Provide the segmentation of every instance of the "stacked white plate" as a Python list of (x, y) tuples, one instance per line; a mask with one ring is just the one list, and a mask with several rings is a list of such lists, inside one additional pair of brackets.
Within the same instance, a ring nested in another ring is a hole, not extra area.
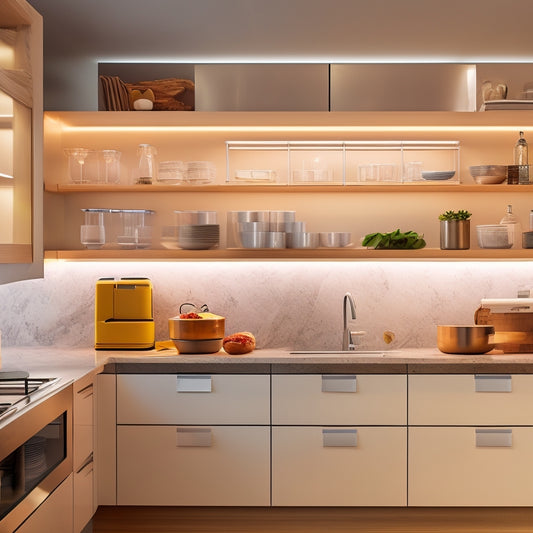
[(212, 183), (216, 177), (216, 168), (213, 162), (209, 161), (189, 161), (187, 164), (187, 169), (185, 175), (185, 182), (191, 184), (205, 184)]
[(35, 480), (44, 474), (47, 467), (45, 451), (47, 441), (45, 437), (35, 436), (25, 443), (24, 448), (24, 458), (25, 478), (27, 483)]
[(178, 227), (178, 244), (179, 248), (190, 250), (200, 250), (209, 249), (218, 246), (219, 242), (220, 226), (217, 224), (197, 224), (193, 225), (183, 225)]

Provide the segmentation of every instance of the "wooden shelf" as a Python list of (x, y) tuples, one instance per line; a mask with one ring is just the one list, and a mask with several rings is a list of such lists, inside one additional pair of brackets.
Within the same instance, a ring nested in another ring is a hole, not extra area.
[(407, 193), (418, 192), (428, 193), (441, 192), (474, 193), (487, 192), (491, 193), (514, 192), (518, 193), (533, 192), (533, 185), (509, 185), (505, 184), (493, 185), (459, 184), (437, 184), (425, 182), (421, 183), (381, 184), (321, 185), (235, 185), (231, 184), (198, 186), (178, 185), (173, 186), (163, 185), (113, 185), (91, 184), (78, 185), (72, 184), (50, 184), (45, 186), (45, 191), (62, 194), (93, 193), (97, 192), (112, 193), (166, 193), (170, 192), (183, 193), (213, 192), (220, 193), (304, 193), (311, 192), (324, 193), (328, 192), (335, 193), (388, 192), (403, 192)]
[(329, 248), (307, 249), (238, 249), (197, 250), (169, 250), (165, 249), (131, 250), (108, 249), (102, 250), (51, 250), (45, 252), (45, 259), (84, 261), (134, 260), (138, 261), (149, 260), (170, 260), (174, 261), (187, 260), (229, 261), (234, 260), (282, 260), (286, 261), (301, 260), (336, 261), (343, 260), (398, 260), (402, 261), (409, 260), (421, 261), (430, 260), (467, 260), (533, 260), (533, 249), (490, 249), (446, 250), (427, 248), (419, 250), (372, 250), (364, 248), (347, 248), (335, 249)]

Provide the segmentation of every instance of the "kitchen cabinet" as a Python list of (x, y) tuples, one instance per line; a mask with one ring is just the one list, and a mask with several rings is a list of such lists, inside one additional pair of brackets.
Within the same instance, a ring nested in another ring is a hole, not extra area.
[[(477, 249), (474, 233), (470, 250), (440, 250), (438, 214), (448, 209), (467, 209), (474, 213), (471, 225), (497, 223), (510, 202), (525, 228), (531, 206), (529, 185), (477, 185), (470, 176), (468, 166), (482, 163), (510, 163), (518, 131), (525, 130), (527, 139), (533, 120), (533, 113), (524, 110), (480, 113), (450, 112), (316, 112), (302, 113), (280, 112), (157, 112), (147, 113), (125, 112), (47, 112), (45, 119), (45, 204), (47, 215), (45, 245), (47, 257), (66, 259), (195, 259), (208, 260), (277, 259), (339, 260), (456, 259), (533, 259), (533, 252), (527, 249), (505, 250)], [(411, 142), (460, 142), (461, 155), (457, 170), (461, 183), (419, 182), (393, 184), (385, 183), (359, 183), (351, 185), (264, 185), (227, 183), (226, 143), (243, 141), (264, 142), (385, 142), (400, 139)], [(85, 251), (80, 244), (79, 227), (82, 223), (82, 209), (90, 206), (106, 208), (142, 208), (155, 210), (154, 227), (155, 243), (163, 226), (175, 224), (173, 209), (214, 210), (218, 212), (221, 232), (220, 250), (174, 250), (159, 248), (140, 250), (103, 249)], [(304, 250), (286, 249), (269, 250), (229, 249), (225, 248), (226, 216), (228, 211), (265, 210), (295, 210), (297, 219), (307, 222), (308, 231), (351, 231), (354, 247)], [(132, 185), (131, 171), (136, 165), (136, 145), (149, 142), (158, 148), (160, 160), (208, 160), (214, 162), (217, 170), (216, 182), (203, 186)], [(95, 149), (113, 148), (122, 151), (121, 183), (117, 185), (72, 185), (67, 183), (67, 160), (62, 150), (80, 146)], [(359, 246), (359, 239), (367, 233), (397, 229), (423, 232), (429, 246), (421, 250), (367, 250)]]
[(25, 0), (5, 0), (0, 8), (0, 191), (0, 282), (4, 283), (43, 276), (42, 212), (43, 208), (42, 149), (43, 138), (42, 97), (42, 18)]
[(82, 531), (92, 517), (96, 509), (95, 489), (94, 444), (94, 381), (92, 375), (74, 382), (73, 415), (73, 451), (74, 527), (75, 532)]
[(72, 506), (73, 476), (69, 475), (48, 497), (37, 509), (15, 532), (20, 533), (66, 532), (73, 531), (73, 510)]
[(529, 506), (533, 503), (532, 463), (533, 439), (532, 414), (529, 408), (533, 391), (533, 376), (529, 375), (409, 375), (409, 452), (408, 456), (409, 506)]
[(268, 375), (235, 375), (180, 374), (176, 375), (117, 375), (117, 505), (212, 505), (265, 506), (270, 504), (270, 379)]
[(401, 506), (407, 504), (407, 415), (407, 380), (405, 375), (335, 375), (272, 375), (272, 505), (319, 506)]

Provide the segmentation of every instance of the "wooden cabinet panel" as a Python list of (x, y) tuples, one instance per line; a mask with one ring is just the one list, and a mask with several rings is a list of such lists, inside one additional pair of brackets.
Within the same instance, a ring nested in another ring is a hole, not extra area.
[(408, 419), (410, 425), (533, 425), (533, 375), (409, 375), (409, 400)]
[(73, 488), (73, 478), (71, 474), (61, 485), (55, 489), (41, 505), (15, 532), (19, 533), (68, 532), (73, 531), (72, 494)]
[(179, 375), (117, 375), (117, 424), (270, 424), (270, 375), (209, 375), (205, 374), (193, 375), (189, 374)]
[[(311, 427), (273, 427), (272, 432), (272, 505), (293, 506), (404, 506), (407, 501), (407, 466), (406, 462), (407, 448), (406, 428), (382, 427), (333, 428)], [(337, 435), (329, 433), (339, 431)]]
[[(183, 427), (169, 426), (119, 426), (117, 430), (117, 445), (118, 505), (143, 505), (268, 506), (270, 502), (270, 429), (266, 426), (245, 427), (241, 426), (187, 426)], [(180, 440), (179, 429), (186, 431), (185, 439)]]
[[(407, 417), (407, 379), (405, 375), (373, 375), (364, 374), (356, 376), (338, 375), (272, 375), (272, 414), (273, 424), (312, 425), (405, 425)], [(335, 392), (337, 388), (346, 392)], [(350, 386), (350, 378), (354, 383)], [(340, 386), (336, 387), (336, 380)]]
[[(442, 427), (409, 428), (408, 480), (409, 486), (409, 494), (408, 505), (413, 506), (533, 506), (533, 428), (518, 427), (506, 428)], [(481, 440), (476, 434), (476, 428), (486, 432)], [(494, 431), (491, 445), (490, 431)]]

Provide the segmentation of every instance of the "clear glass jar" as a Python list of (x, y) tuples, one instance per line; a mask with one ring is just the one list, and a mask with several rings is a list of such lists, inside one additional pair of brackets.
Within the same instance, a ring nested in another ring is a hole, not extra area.
[(152, 184), (157, 178), (157, 171), (158, 167), (157, 162), (157, 151), (154, 146), (147, 144), (140, 144), (137, 151), (138, 157), (138, 171), (136, 184)]
[(524, 136), (524, 132), (520, 131), (519, 134), (519, 139), (515, 145), (514, 152), (514, 165), (528, 165), (528, 145), (526, 140)]

